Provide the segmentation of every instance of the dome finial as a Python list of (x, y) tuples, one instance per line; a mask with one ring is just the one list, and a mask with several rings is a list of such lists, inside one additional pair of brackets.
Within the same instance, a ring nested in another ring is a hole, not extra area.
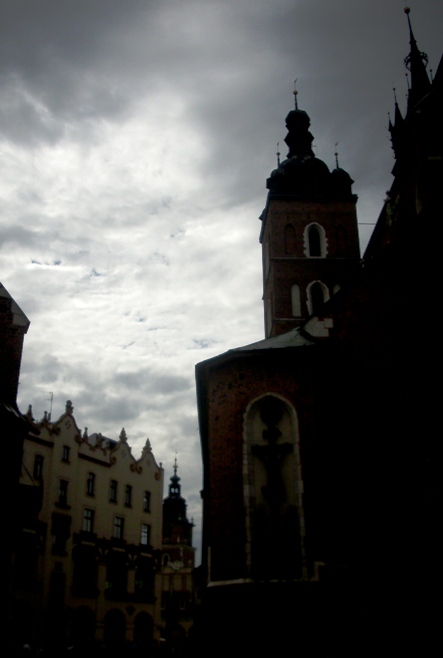
[(280, 155), (279, 146), (279, 142), (277, 142), (277, 153), (276, 151), (277, 159), (277, 166), (280, 166)]
[(338, 150), (337, 152), (338, 141), (337, 143), (336, 141), (335, 146), (335, 151), (334, 156), (335, 154), (336, 169), (339, 169)]
[(295, 79), (294, 82), (294, 88), (293, 92), (294, 98), (294, 102), (295, 110), (298, 110), (298, 102), (297, 98), (298, 92), (296, 88), (297, 79)]

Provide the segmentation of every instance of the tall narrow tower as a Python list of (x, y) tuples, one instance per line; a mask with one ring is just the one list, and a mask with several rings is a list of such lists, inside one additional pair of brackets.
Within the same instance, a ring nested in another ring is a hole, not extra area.
[(315, 157), (312, 148), (313, 137), (309, 130), (310, 120), (306, 112), (299, 110), (296, 102), (295, 109), (289, 112), (286, 118), (287, 135), (285, 141), (289, 148), (287, 159), (280, 163), (267, 180), (268, 196), (266, 206), (261, 216), (262, 222), (260, 241), (262, 245), (265, 328), (266, 338), (284, 333), (302, 324), (309, 316), (320, 314), (322, 305), (347, 282), (358, 267), (360, 258), (356, 211), (356, 196), (352, 192), (352, 180), (347, 172), (339, 168), (337, 159), (335, 169), (331, 172), (323, 161)]

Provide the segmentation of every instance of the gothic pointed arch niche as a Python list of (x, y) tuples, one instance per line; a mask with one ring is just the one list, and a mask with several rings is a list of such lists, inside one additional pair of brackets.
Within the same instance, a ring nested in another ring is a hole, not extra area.
[(299, 445), (298, 419), (295, 409), (280, 394), (268, 393), (250, 403), (245, 413), (244, 434), (244, 501), (246, 513), (246, 560), (250, 578), (262, 580), (281, 579), (290, 580), (303, 578), (305, 574), (304, 543), (303, 484)]

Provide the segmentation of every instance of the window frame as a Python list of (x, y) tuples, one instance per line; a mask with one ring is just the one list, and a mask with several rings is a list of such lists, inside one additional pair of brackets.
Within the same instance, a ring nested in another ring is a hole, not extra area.
[(82, 528), (84, 532), (88, 532), (90, 533), (94, 532), (95, 510), (91, 508), (84, 508), (83, 513), (83, 519)]
[(145, 490), (143, 496), (143, 511), (149, 513), (151, 512), (151, 492), (147, 490)]
[(127, 484), (125, 486), (125, 501), (124, 503), (125, 507), (132, 507), (132, 491), (133, 489), (131, 485)]
[(109, 492), (109, 502), (113, 503), (117, 503), (118, 499), (118, 481), (114, 479), (110, 479)]
[(115, 515), (117, 516), (114, 516), (113, 527), (113, 537), (114, 539), (123, 540), (124, 536), (124, 521), (125, 521), (124, 517)]
[(141, 525), (140, 538), (140, 544), (144, 546), (149, 546), (151, 543), (151, 525), (146, 523), (142, 523)]
[(89, 472), (87, 477), (86, 486), (86, 495), (91, 496), (95, 496), (95, 485), (96, 477), (95, 473), (91, 472)]
[(63, 478), (60, 478), (59, 483), (59, 487), (58, 504), (62, 506), (67, 506), (68, 502), (68, 489), (69, 481)]
[(43, 472), (44, 456), (40, 454), (35, 454), (34, 457), (33, 474), (33, 478), (37, 480), (41, 480), (43, 476)]

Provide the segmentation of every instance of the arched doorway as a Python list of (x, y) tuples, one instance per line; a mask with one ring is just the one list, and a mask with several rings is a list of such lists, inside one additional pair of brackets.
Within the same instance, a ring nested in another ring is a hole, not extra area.
[(134, 632), (133, 639), (138, 648), (143, 650), (145, 654), (145, 650), (149, 652), (152, 646), (154, 624), (152, 616), (146, 612), (139, 612), (135, 618), (134, 623)]
[(117, 609), (112, 609), (106, 614), (104, 624), (104, 640), (107, 650), (113, 653), (117, 653), (123, 649), (126, 639), (126, 619), (123, 613)]
[(95, 634), (95, 615), (93, 611), (86, 606), (79, 606), (74, 612), (72, 621), (71, 636), (71, 642), (74, 647), (83, 647), (92, 645)]

